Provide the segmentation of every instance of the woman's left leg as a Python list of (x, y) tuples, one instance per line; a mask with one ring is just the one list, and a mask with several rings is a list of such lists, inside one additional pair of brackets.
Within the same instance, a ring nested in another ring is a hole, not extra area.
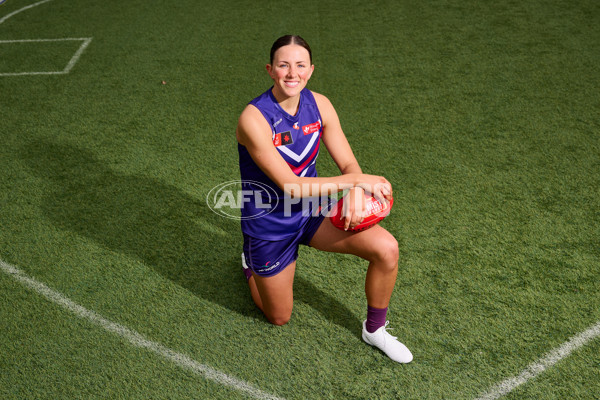
[(397, 240), (386, 230), (378, 225), (364, 231), (355, 233), (341, 230), (332, 225), (329, 219), (325, 218), (310, 242), (310, 246), (323, 251), (352, 254), (362, 258), (369, 262), (365, 283), (365, 291), (368, 305), (380, 309), (388, 307), (395, 284), (398, 271), (398, 263), (399, 253)]
[(365, 283), (365, 290), (368, 306), (367, 320), (363, 324), (362, 338), (367, 343), (380, 349), (393, 360), (400, 363), (408, 363), (412, 361), (413, 357), (409, 349), (386, 331), (387, 322), (384, 320), (397, 277), (399, 252), (397, 240), (386, 230), (378, 225), (361, 232), (354, 233), (341, 230), (333, 226), (329, 219), (325, 218), (310, 242), (310, 246), (325, 251), (351, 254), (361, 257), (369, 262)]

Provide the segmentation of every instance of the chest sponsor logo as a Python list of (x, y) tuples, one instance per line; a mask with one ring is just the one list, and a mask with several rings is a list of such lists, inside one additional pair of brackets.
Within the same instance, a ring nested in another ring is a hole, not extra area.
[(275, 147), (288, 145), (293, 143), (293, 139), (290, 131), (288, 131), (281, 133), (277, 133), (274, 138), (273, 141)]
[(308, 125), (304, 125), (302, 128), (302, 130), (305, 136), (306, 135), (311, 134), (320, 130), (321, 126), (321, 122), (319, 121), (316, 122)]

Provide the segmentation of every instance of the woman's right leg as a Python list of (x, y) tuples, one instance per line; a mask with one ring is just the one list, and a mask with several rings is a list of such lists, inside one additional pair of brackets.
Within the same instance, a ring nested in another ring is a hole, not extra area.
[(278, 274), (270, 277), (263, 277), (254, 273), (248, 281), (252, 297), (257, 306), (262, 310), (268, 320), (275, 325), (283, 325), (287, 323), (291, 317), (293, 306), (293, 284), (296, 266), (296, 262), (294, 261)]

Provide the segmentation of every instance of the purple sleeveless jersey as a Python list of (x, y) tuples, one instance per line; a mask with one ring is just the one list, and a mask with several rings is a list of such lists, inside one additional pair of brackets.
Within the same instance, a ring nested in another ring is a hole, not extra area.
[[(295, 233), (304, 225), (311, 216), (318, 214), (320, 199), (287, 199), (283, 191), (256, 165), (245, 147), (238, 144), (239, 162), (243, 190), (247, 193), (252, 192), (251, 201), (244, 201), (242, 209), (242, 233), (265, 240), (278, 240)], [(306, 88), (301, 91), (298, 113), (292, 117), (280, 107), (270, 89), (250, 102), (259, 109), (271, 127), (273, 144), (295, 174), (302, 177), (317, 177), (316, 165), (322, 128), (321, 116), (312, 93)], [(273, 190), (265, 190), (265, 185)]]

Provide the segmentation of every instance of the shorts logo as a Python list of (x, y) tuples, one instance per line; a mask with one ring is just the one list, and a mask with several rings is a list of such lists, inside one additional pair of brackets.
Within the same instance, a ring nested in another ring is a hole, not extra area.
[(277, 133), (274, 138), (273, 141), (275, 147), (291, 144), (293, 143), (293, 139), (290, 131), (288, 131), (281, 133)]
[(316, 122), (308, 125), (304, 125), (302, 128), (302, 130), (305, 136), (306, 135), (311, 134), (320, 130), (321, 128), (321, 122), (320, 120)]
[(276, 262), (276, 263), (270, 266), (269, 267), (270, 261), (268, 261), (262, 266), (257, 269), (260, 270), (261, 273), (267, 272), (276, 268), (280, 265), (280, 262)]

